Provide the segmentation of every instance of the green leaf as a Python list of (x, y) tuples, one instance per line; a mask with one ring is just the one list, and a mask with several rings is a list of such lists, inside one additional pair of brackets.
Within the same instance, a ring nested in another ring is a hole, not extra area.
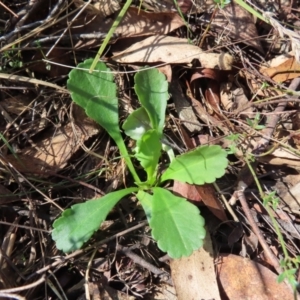
[(141, 138), (145, 132), (151, 129), (151, 123), (147, 112), (144, 107), (140, 107), (131, 113), (124, 122), (122, 127), (126, 134), (127, 135), (133, 139), (136, 140), (142, 139)]
[(155, 129), (153, 129), (148, 131), (143, 135), (141, 139), (137, 141), (136, 153), (135, 156), (140, 162), (147, 174), (147, 179), (150, 183), (154, 183), (156, 179), (156, 171), (161, 153), (161, 149), (162, 145), (161, 146), (160, 136)]
[(201, 185), (205, 183), (212, 183), (218, 178), (222, 177), (225, 173), (226, 168), (228, 163), (226, 150), (225, 152), (220, 146), (215, 145), (211, 146), (203, 146), (195, 150), (176, 157), (170, 164), (170, 165), (161, 177), (161, 181), (169, 180), (171, 179), (189, 183), (190, 184), (196, 184)]
[(286, 278), (286, 274), (285, 273), (281, 273), (277, 278), (277, 282), (279, 283), (283, 282)]
[(160, 133), (162, 133), (164, 125), (165, 119), (165, 113), (167, 105), (167, 101), (169, 97), (168, 92), (168, 83), (166, 80), (165, 76), (156, 69), (148, 69), (146, 70), (142, 70), (135, 75), (135, 91), (138, 96), (139, 100), (141, 104), (146, 110), (149, 116), (151, 122), (152, 128), (157, 130)]
[(137, 198), (140, 202), (145, 212), (148, 221), (149, 223), (152, 215), (152, 208), (153, 196), (146, 192), (140, 189), (136, 196)]
[[(72, 99), (80, 106), (85, 109), (87, 115), (101, 125), (109, 134), (114, 139), (120, 139), (121, 137), (119, 126), (118, 99), (116, 95), (117, 90), (116, 85), (113, 80), (113, 75), (104, 63), (98, 62), (94, 73), (89, 73), (88, 68), (89, 69), (94, 59), (89, 59), (78, 65), (78, 69), (73, 69), (69, 74), (69, 79), (67, 82), (67, 88), (70, 90)], [(88, 70), (80, 70), (82, 69), (86, 69)]]
[(68, 252), (79, 249), (92, 235), (99, 227), (106, 217), (109, 212), (118, 201), (126, 195), (131, 193), (137, 191), (137, 188), (130, 188), (110, 193), (100, 198), (82, 203), (73, 205), (71, 208), (64, 211), (61, 217), (54, 221), (53, 226), (52, 237), (56, 242), (57, 248), (65, 252)]
[(88, 69), (89, 69), (94, 59), (89, 59), (78, 65), (79, 69), (73, 69), (69, 74), (69, 79), (67, 82), (67, 86), (70, 91), (73, 101), (83, 108), (84, 108), (87, 115), (101, 125), (115, 141), (128, 167), (136, 182), (141, 182), (134, 168), (121, 135), (119, 125), (118, 100), (116, 96), (116, 85), (113, 81), (113, 75), (104, 63), (98, 62), (94, 70), (94, 73), (89, 73)]
[(163, 251), (167, 252), (170, 257), (175, 258), (179, 258), (183, 256), (188, 256), (195, 250), (199, 249), (203, 244), (203, 240), (205, 236), (206, 232), (204, 225), (205, 222), (203, 218), (200, 214), (198, 208), (183, 198), (173, 195), (170, 191), (157, 187), (153, 188), (152, 215), (149, 222), (150, 226), (152, 229), (152, 236), (157, 242), (159, 248)]

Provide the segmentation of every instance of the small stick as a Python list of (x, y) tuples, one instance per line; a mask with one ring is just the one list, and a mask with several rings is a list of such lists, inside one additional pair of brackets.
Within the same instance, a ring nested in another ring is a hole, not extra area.
[[(152, 273), (159, 276), (163, 281), (168, 283), (171, 285), (173, 285), (171, 280), (168, 278), (170, 277), (168, 273), (162, 270), (151, 264), (136, 254), (131, 251), (130, 248), (126, 247), (124, 247), (118, 244), (116, 247), (116, 249), (124, 254), (128, 257), (133, 260), (134, 263), (138, 264), (146, 269), (147, 269)], [(165, 280), (164, 281), (164, 277), (166, 277), (169, 279)]]
[(2, 1), (0, 1), (0, 5), (2, 6), (8, 11), (15, 17), (18, 18), (18, 15), (17, 15), (8, 7), (4, 4), (3, 5)]

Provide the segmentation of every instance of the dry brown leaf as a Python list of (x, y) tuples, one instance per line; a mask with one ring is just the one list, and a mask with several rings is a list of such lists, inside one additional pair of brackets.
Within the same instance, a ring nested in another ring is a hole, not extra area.
[(35, 144), (35, 147), (30, 147), (23, 149), (23, 151), (17, 158), (12, 155), (8, 155), (4, 158), (10, 163), (20, 172), (27, 172), (40, 175), (47, 176), (47, 173), (52, 172), (56, 172), (65, 166), (72, 155), (81, 148), (82, 144), (89, 138), (99, 132), (99, 126), (86, 117), (84, 117), (78, 122), (79, 126), (69, 123), (62, 128), (56, 131), (54, 135), (47, 134), (47, 137)]
[(232, 65), (233, 59), (231, 55), (227, 54), (205, 53), (198, 47), (189, 43), (187, 39), (161, 35), (154, 35), (134, 44), (123, 52), (114, 54), (113, 59), (121, 63), (153, 63), (160, 62), (177, 64), (178, 63), (190, 63), (194, 58), (199, 59), (202, 66), (206, 68), (215, 68), (227, 70), (230, 70)]
[(117, 28), (115, 33), (123, 37), (138, 36), (153, 34), (166, 34), (184, 25), (182, 18), (176, 13), (148, 13), (144, 11), (133, 8), (129, 8), (125, 16), (122, 20), (121, 23)]
[(101, 300), (103, 299), (108, 300), (112, 300), (116, 299), (121, 300), (132, 300), (137, 299), (133, 296), (130, 296), (127, 294), (123, 292), (117, 290), (107, 285), (109, 284), (104, 284), (100, 281), (96, 282), (88, 282), (89, 291), (91, 296), (93, 296), (89, 299), (97, 300)]
[(300, 209), (300, 182), (296, 184), (291, 188), (290, 188), (288, 192), (281, 196), (281, 198), (286, 205), (290, 208), (288, 209), (299, 211)]
[(173, 193), (190, 201), (195, 202), (202, 202), (201, 196), (199, 194), (195, 186), (196, 185), (191, 185), (187, 183), (182, 182), (175, 180), (174, 179), (173, 188)]
[(288, 159), (293, 160), (300, 161), (300, 157), (287, 149), (286, 149), (282, 147), (279, 147), (272, 152), (272, 156), (277, 157), (285, 158)]
[(228, 5), (226, 5), (223, 9), (219, 9), (212, 23), (213, 28), (216, 27), (216, 29), (220, 34), (228, 37), (233, 40), (243, 43), (256, 49), (263, 54), (263, 50), (260, 41), (259, 41), (257, 32), (253, 17), (250, 13), (241, 7), (233, 1)]
[[(120, 10), (120, 5), (119, 1), (115, 0), (97, 0), (99, 1), (93, 3), (86, 6), (85, 11), (93, 15), (98, 15), (102, 17), (106, 17), (111, 15), (117, 11)], [(86, 4), (87, 3), (82, 0), (73, 0), (74, 3), (76, 7), (82, 7), (86, 5)]]
[[(191, 14), (198, 13), (209, 10), (213, 7), (215, 6), (215, 4), (214, 0), (176, 0), (177, 4), (180, 9), (184, 14), (188, 12)], [(175, 5), (174, 4), (174, 0), (161, 0), (159, 1), (155, 0), (142, 0), (142, 4), (145, 8), (150, 9), (156, 11), (172, 11), (176, 9)]]
[(290, 53), (285, 53), (281, 55), (278, 55), (275, 57), (266, 62), (266, 64), (260, 68), (261, 71), (265, 69), (270, 68), (276, 67), (285, 62), (290, 58), (294, 57), (294, 55), (293, 51), (288, 52)]
[(287, 166), (291, 168), (293, 168), (297, 170), (300, 170), (300, 160), (298, 159), (296, 160), (292, 159), (288, 159), (279, 157), (275, 157), (271, 155), (265, 155), (267, 156), (262, 156), (257, 158), (258, 161), (262, 163), (265, 163), (277, 166)]
[(3, 108), (7, 113), (12, 114), (18, 115), (28, 109), (29, 109), (29, 104), (30, 104), (32, 100), (30, 96), (25, 94), (20, 94), (18, 95), (14, 95), (16, 96), (6, 98), (1, 101), (1, 105)]
[(272, 272), (268, 269), (260, 264), (245, 258), (230, 254), (224, 254), (219, 256), (218, 260), (216, 262), (219, 282), (221, 287), (220, 288), (222, 299), (239, 300), (244, 299), (267, 300), (290, 300), (294, 299), (292, 292), (284, 282), (280, 283), (277, 283), (277, 275)]
[(200, 185), (195, 185), (196, 188), (202, 200), (207, 208), (219, 219), (224, 222), (228, 220), (224, 209), (219, 199), (217, 198), (215, 190), (212, 184), (206, 184), (199, 186)]
[(263, 156), (257, 157), (257, 161), (264, 163), (268, 163), (272, 165), (285, 165), (298, 170), (300, 169), (300, 159), (299, 155), (295, 154), (287, 149), (281, 147), (276, 148), (271, 154)]
[(299, 77), (300, 73), (300, 63), (294, 58), (296, 57), (293, 57), (289, 58), (284, 62), (277, 66), (269, 68), (261, 68), (260, 71), (262, 74), (269, 77), (276, 82), (283, 82)]
[(193, 252), (191, 256), (180, 258), (182, 259), (171, 260), (170, 264), (172, 277), (173, 282), (177, 293), (178, 299), (212, 299), (216, 300), (221, 299), (216, 279), (214, 263), (214, 254), (211, 240), (208, 233), (205, 238), (203, 247), (198, 250)]
[(199, 132), (202, 128), (202, 127), (195, 114), (191, 104), (186, 97), (183, 92), (179, 82), (178, 80), (173, 80), (169, 86), (169, 91), (171, 94), (172, 99), (174, 103), (177, 113), (181, 121), (182, 120), (183, 121), (183, 125), (186, 127), (189, 132), (194, 133)]
[[(149, 35), (158, 34), (166, 34), (184, 25), (182, 18), (176, 13), (151, 13), (143, 11), (133, 7), (130, 7), (117, 28), (116, 29), (115, 34), (120, 38)], [(83, 15), (77, 19), (72, 25), (71, 30), (72, 34), (86, 34), (96, 32), (107, 33), (115, 20), (114, 18), (105, 19), (101, 16), (95, 15)]]

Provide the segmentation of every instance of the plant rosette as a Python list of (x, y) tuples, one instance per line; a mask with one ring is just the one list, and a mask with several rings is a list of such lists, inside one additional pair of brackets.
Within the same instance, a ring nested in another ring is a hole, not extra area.
[(73, 205), (71, 208), (65, 210), (62, 214), (53, 224), (52, 238), (56, 241), (57, 248), (65, 252), (73, 251), (82, 247), (98, 229), (113, 207), (125, 196), (135, 193), (143, 208), (152, 231), (152, 235), (161, 250), (167, 252), (170, 257), (177, 258), (188, 256), (203, 245), (203, 240), (206, 234), (204, 218), (200, 215), (199, 209), (185, 199), (177, 196), (163, 187), (165, 181), (174, 180), (201, 185), (205, 183), (211, 183), (225, 174), (227, 163), (227, 152), (219, 146), (203, 146), (184, 154), (174, 157), (169, 149), (170, 162), (165, 171), (159, 176), (158, 167), (163, 150), (167, 146), (162, 144), (166, 109), (169, 96), (168, 91), (168, 84), (164, 75), (156, 69), (140, 70), (135, 76), (135, 91), (141, 106), (129, 115), (122, 127), (126, 135), (136, 141), (136, 145), (133, 155), (139, 162), (146, 174), (146, 181), (142, 182), (137, 173), (120, 131), (117, 92), (117, 88), (112, 73), (104, 63), (98, 62), (93, 73), (88, 72), (93, 60), (89, 59), (78, 65), (79, 69), (74, 69), (70, 72), (67, 84), (73, 101), (83, 108), (88, 116), (101, 125), (115, 142), (135, 182), (135, 186), (110, 193), (100, 198)]

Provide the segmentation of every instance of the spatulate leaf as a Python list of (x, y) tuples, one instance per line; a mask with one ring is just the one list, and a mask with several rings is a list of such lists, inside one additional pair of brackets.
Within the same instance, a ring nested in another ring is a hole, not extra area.
[(144, 107), (140, 107), (131, 113), (127, 118), (123, 124), (122, 127), (126, 134), (128, 136), (135, 140), (138, 140), (142, 138), (143, 134), (147, 131), (151, 129), (151, 123), (148, 114), (145, 109)]
[(113, 75), (104, 63), (98, 62), (93, 73), (89, 73), (88, 69), (89, 69), (94, 59), (89, 59), (78, 65), (78, 69), (73, 69), (69, 74), (69, 79), (67, 82), (67, 86), (70, 91), (73, 101), (85, 109), (87, 115), (94, 120), (104, 128), (116, 142), (122, 138), (120, 134), (119, 125), (118, 100), (116, 96), (117, 89), (113, 79)]
[(135, 182), (141, 182), (130, 159), (129, 155), (121, 135), (119, 125), (118, 100), (116, 96), (117, 88), (116, 90), (116, 85), (113, 80), (113, 75), (104, 63), (97, 63), (93, 73), (89, 73), (88, 69), (90, 68), (93, 61), (93, 59), (89, 59), (79, 64), (77, 69), (73, 69), (69, 74), (69, 79), (67, 83), (67, 87), (71, 92), (71, 96), (74, 102), (75, 102), (84, 109), (87, 115), (101, 125), (115, 141), (131, 173), (134, 178)]
[(109, 212), (118, 201), (125, 196), (133, 192), (137, 191), (137, 188), (130, 188), (110, 193), (100, 198), (82, 203), (73, 205), (70, 209), (65, 210), (62, 214), (53, 224), (52, 238), (56, 243), (57, 248), (65, 252), (73, 251), (79, 249), (92, 235), (96, 231), (107, 216)]
[(160, 136), (154, 128), (144, 133), (141, 139), (137, 141), (136, 153), (135, 156), (140, 162), (147, 174), (147, 181), (152, 184), (155, 182), (156, 176), (156, 172), (158, 165), (159, 157), (160, 159), (162, 145), (160, 140)]
[(206, 232), (204, 225), (204, 220), (196, 206), (190, 203), (185, 199), (174, 195), (169, 191), (163, 188), (155, 187), (153, 189), (152, 206), (151, 205), (152, 215), (149, 221), (149, 223), (152, 230), (152, 236), (157, 242), (160, 249), (168, 253), (171, 258), (179, 258), (183, 256), (188, 256), (195, 250), (199, 249), (203, 244), (203, 240), (205, 236)]
[(164, 125), (165, 119), (165, 114), (167, 103), (169, 97), (168, 92), (168, 83), (166, 80), (165, 76), (156, 69), (149, 69), (145, 70), (142, 70), (135, 75), (135, 90), (141, 104), (144, 107), (148, 114), (151, 122), (152, 128), (157, 130), (160, 133), (162, 133)]
[(226, 168), (228, 163), (227, 156), (227, 152), (217, 145), (211, 146), (204, 146), (200, 147), (195, 150), (176, 157), (170, 164), (166, 171), (163, 174), (161, 178), (161, 182), (167, 180), (171, 179), (189, 183), (190, 184), (196, 184), (201, 185), (205, 183), (212, 183), (218, 178), (222, 177), (225, 173)]

